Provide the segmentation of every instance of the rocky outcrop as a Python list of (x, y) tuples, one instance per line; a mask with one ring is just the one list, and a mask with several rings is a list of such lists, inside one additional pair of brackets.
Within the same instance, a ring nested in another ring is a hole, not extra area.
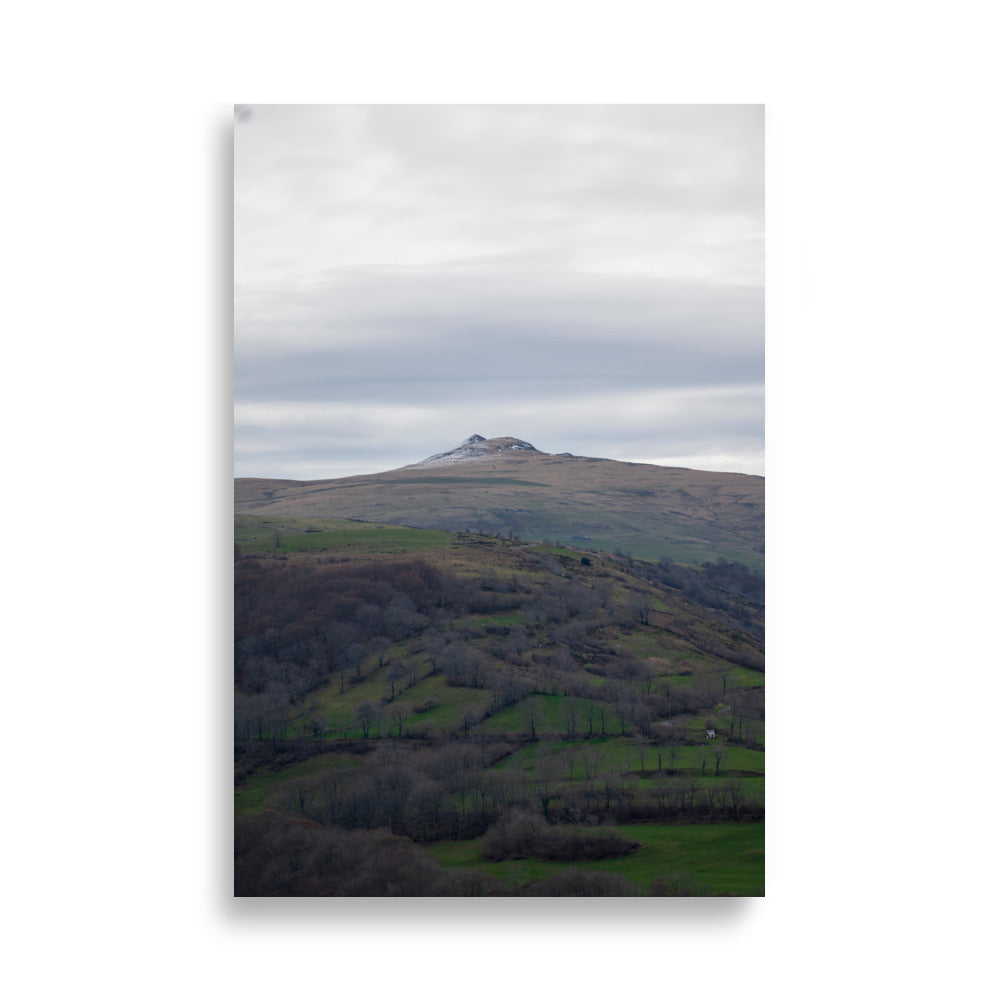
[(490, 460), (505, 452), (531, 452), (543, 455), (530, 443), (514, 437), (500, 437), (487, 439), (475, 433), (450, 451), (433, 455), (422, 461), (405, 468), (437, 467), (466, 462)]

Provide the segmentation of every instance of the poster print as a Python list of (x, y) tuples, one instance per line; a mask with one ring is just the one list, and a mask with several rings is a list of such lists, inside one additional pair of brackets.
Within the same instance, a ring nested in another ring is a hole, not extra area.
[(239, 106), (234, 120), (235, 428), (234, 608), (235, 894), (239, 896), (524, 896), (763, 895), (764, 886), (763, 108), (757, 105)]

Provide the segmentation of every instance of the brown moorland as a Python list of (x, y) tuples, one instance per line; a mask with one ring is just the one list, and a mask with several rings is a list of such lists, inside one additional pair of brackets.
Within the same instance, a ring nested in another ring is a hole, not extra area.
[(445, 464), (420, 464), (378, 474), (312, 481), (248, 478), (235, 479), (235, 512), (241, 514), (344, 518), (412, 527), (472, 532), (563, 544), (585, 550), (627, 553), (643, 559), (670, 558), (691, 564), (724, 557), (763, 570), (764, 477), (695, 470), (524, 450), (500, 450)]

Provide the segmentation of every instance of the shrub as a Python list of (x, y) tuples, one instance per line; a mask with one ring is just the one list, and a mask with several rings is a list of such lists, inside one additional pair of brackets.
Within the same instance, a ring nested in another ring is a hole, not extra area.
[(476, 871), (446, 870), (422, 852), (409, 839), (376, 831), (351, 831), (325, 826), (309, 820), (266, 812), (258, 816), (235, 818), (234, 894), (238, 896), (466, 896), (503, 895), (507, 891), (496, 878)]
[(639, 843), (622, 837), (610, 831), (591, 829), (583, 830), (549, 825), (540, 816), (515, 809), (501, 818), (487, 833), (482, 848), (484, 859), (492, 861), (531, 857), (560, 861), (596, 860), (624, 856), (638, 849)]

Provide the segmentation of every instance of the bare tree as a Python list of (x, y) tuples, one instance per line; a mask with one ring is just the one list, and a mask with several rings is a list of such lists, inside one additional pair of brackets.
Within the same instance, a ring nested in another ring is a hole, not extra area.
[(716, 799), (721, 795), (721, 791), (715, 783), (709, 782), (704, 785), (702, 790), (704, 795), (707, 800), (708, 804), (710, 810), (714, 810)]
[(577, 725), (578, 717), (577, 706), (575, 700), (567, 699), (564, 705), (564, 717), (567, 739), (572, 740), (576, 739), (578, 734)]
[(507, 634), (506, 639), (502, 647), (502, 655), (507, 659), (515, 659), (520, 657), (526, 650), (528, 646), (527, 633), (525, 629), (521, 626), (513, 626)]
[(681, 797), (688, 811), (693, 810), (694, 800), (698, 791), (698, 786), (693, 779), (684, 779), (681, 783), (679, 787)]
[(411, 708), (409, 704), (405, 702), (394, 702), (390, 711), (390, 717), (397, 730), (397, 736), (401, 738), (403, 725), (410, 714)]
[(368, 645), (369, 650), (377, 655), (379, 668), (383, 666), (386, 653), (392, 644), (389, 638), (383, 635), (378, 635), (369, 640)]
[(649, 613), (653, 610), (652, 601), (648, 595), (636, 593), (630, 593), (626, 599), (625, 612), (625, 622), (630, 626), (637, 624), (649, 625)]
[(541, 751), (539, 762), (536, 767), (536, 773), (538, 780), (537, 793), (543, 809), (543, 814), (547, 820), (550, 803), (556, 794), (556, 783), (558, 766), (554, 754), (547, 747)]
[(354, 672), (354, 680), (359, 682), (362, 678), (361, 668), (367, 654), (366, 648), (360, 643), (352, 643), (346, 651), (345, 655), (346, 663)]
[(470, 730), (481, 722), (483, 716), (482, 711), (478, 706), (473, 705), (464, 710), (460, 723), (460, 727), (467, 739), (469, 736)]
[(406, 675), (406, 668), (404, 664), (397, 660), (391, 664), (386, 674), (386, 682), (390, 689), (390, 700), (395, 699), (397, 688), (401, 686), (401, 682)]
[(627, 695), (623, 695), (616, 701), (616, 711), (618, 715), (621, 732), (621, 735), (627, 735), (628, 731), (628, 723), (634, 711), (634, 703)]
[(361, 726), (364, 738), (368, 738), (370, 731), (377, 718), (378, 712), (372, 702), (366, 700), (360, 703), (355, 710), (355, 718), (359, 725)]
[(726, 782), (721, 791), (728, 797), (730, 805), (733, 810), (733, 819), (738, 821), (740, 808), (744, 800), (744, 790), (741, 782), (737, 780), (733, 779)]
[(537, 738), (537, 729), (538, 711), (537, 706), (532, 698), (528, 698), (524, 704), (522, 711), (522, 716), (528, 731), (529, 738), (533, 743)]
[(639, 739), (636, 742), (640, 765), (640, 773), (644, 773), (645, 769), (644, 764), (645, 756), (649, 749), (649, 745), (647, 739)]
[(319, 739), (322, 735), (329, 725), (329, 720), (326, 716), (319, 713), (313, 713), (310, 717), (308, 723), (309, 732), (314, 739)]

